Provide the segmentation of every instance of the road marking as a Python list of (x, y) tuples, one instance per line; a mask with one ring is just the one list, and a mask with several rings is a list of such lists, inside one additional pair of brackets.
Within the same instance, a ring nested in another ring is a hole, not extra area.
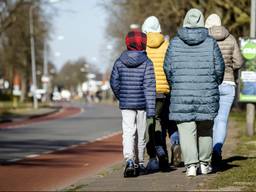
[(16, 159), (7, 160), (7, 162), (11, 163), (16, 162), (22, 160), (22, 158), (14, 158)]
[(47, 151), (45, 152), (41, 153), (43, 154), (49, 154), (55, 152), (53, 151)]
[(79, 146), (79, 144), (76, 144), (72, 145), (66, 148), (70, 149), (75, 148)]
[[(59, 148), (55, 151), (63, 151), (68, 149), (68, 147), (62, 147), (60, 148)], [(52, 152), (54, 152), (53, 150)]]
[(100, 137), (93, 141), (92, 142), (92, 143), (96, 141), (101, 141), (105, 139), (110, 138), (110, 137), (118, 135), (122, 133), (122, 131), (118, 131), (118, 132), (111, 133), (111, 134)]
[(26, 158), (34, 158), (40, 156), (39, 154), (30, 154), (32, 155), (27, 155)]
[(118, 135), (122, 133), (122, 131), (118, 131), (118, 132), (111, 133), (111, 134), (100, 137), (95, 139), (96, 140), (91, 141), (87, 142), (89, 141), (82, 142), (78, 144), (70, 145), (72, 146), (63, 147), (53, 150), (40, 153), (41, 154), (34, 154), (28, 155), (23, 158), (14, 158), (16, 159), (7, 160), (7, 162), (11, 163), (15, 162), (28, 158), (33, 158), (38, 157), (45, 154), (45, 155), (59, 151), (62, 151), (75, 148), (80, 146), (83, 145), (84, 145), (97, 142), (97, 141), (101, 141), (105, 139), (107, 139), (114, 136)]

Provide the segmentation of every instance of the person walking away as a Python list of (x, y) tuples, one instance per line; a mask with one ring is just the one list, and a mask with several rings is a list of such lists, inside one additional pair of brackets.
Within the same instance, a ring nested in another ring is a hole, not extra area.
[(172, 86), (169, 119), (177, 121), (181, 147), (187, 176), (197, 176), (197, 170), (203, 174), (207, 174), (211, 172), (212, 136), (212, 129), (213, 121), (217, 114), (219, 106), (219, 93), (218, 86), (223, 82), (224, 68), (224, 61), (216, 40), (208, 35), (208, 30), (204, 26), (204, 17), (201, 11), (197, 9), (190, 9), (187, 13), (183, 22), (183, 26), (178, 32), (169, 45), (165, 58), (164, 65), (165, 72), (168, 80)]
[(240, 51), (239, 47), (235, 38), (229, 32), (225, 27), (221, 25), (221, 21), (220, 17), (216, 14), (212, 14), (206, 19), (205, 27), (209, 29), (209, 34), (216, 39), (219, 46), (224, 59), (225, 65), (225, 71), (223, 83), (219, 87), (220, 97), (218, 114), (214, 120), (213, 133), (213, 146), (212, 163), (216, 165), (220, 165), (222, 160), (222, 148), (224, 144), (227, 134), (227, 130), (228, 118), (235, 96), (235, 89), (236, 85), (234, 76), (234, 72), (242, 67), (243, 61)]
[[(162, 171), (168, 169), (169, 165), (167, 151), (164, 147), (166, 146), (165, 137), (162, 136), (163, 132), (163, 129), (167, 129), (168, 125), (168, 121), (165, 120), (167, 115), (164, 112), (165, 105), (170, 92), (169, 85), (166, 78), (163, 68), (163, 63), (165, 54), (169, 44), (165, 39), (163, 34), (161, 34), (161, 27), (158, 18), (154, 16), (149, 16), (144, 22), (142, 26), (142, 31), (147, 34), (147, 46), (146, 51), (148, 56), (151, 60), (153, 62), (156, 81), (156, 114), (154, 118), (148, 120), (147, 141), (147, 152), (149, 156), (149, 161), (147, 165), (147, 171), (154, 172), (158, 170), (158, 166)], [(159, 162), (159, 165), (156, 158), (157, 155)], [(181, 154), (179, 154), (174, 156), (178, 157)], [(178, 158), (174, 159), (178, 161)]]
[[(154, 71), (152, 62), (149, 60), (145, 51), (147, 38), (145, 34), (138, 30), (133, 30), (128, 33), (125, 40), (127, 48), (116, 61), (114, 64), (110, 80), (111, 87), (116, 97), (119, 101), (119, 105), (122, 115), (122, 123), (123, 153), (126, 164), (124, 172), (124, 177), (132, 177), (137, 176), (137, 162), (139, 165), (139, 170), (141, 174), (145, 173), (144, 160), (144, 153), (146, 144), (145, 140), (146, 126), (146, 117), (150, 118), (155, 116), (155, 96), (156, 96)], [(138, 157), (135, 157), (135, 150), (138, 151)], [(136, 147), (135, 145), (135, 139), (137, 137)], [(138, 162), (134, 161), (138, 158)]]

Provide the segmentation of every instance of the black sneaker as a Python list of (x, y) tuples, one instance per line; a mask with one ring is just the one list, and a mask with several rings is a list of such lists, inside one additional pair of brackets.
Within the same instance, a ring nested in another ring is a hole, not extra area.
[(159, 161), (159, 169), (164, 172), (167, 171), (169, 171), (169, 163), (168, 158), (162, 146), (157, 146), (155, 147), (157, 156)]
[(124, 177), (136, 177), (137, 175), (137, 171), (135, 167), (134, 161), (132, 160), (128, 160), (126, 164), (126, 166), (124, 172)]
[(223, 164), (222, 158), (221, 154), (217, 153), (218, 152), (213, 151), (212, 156), (212, 161), (211, 162), (213, 167), (216, 172), (217, 170), (218, 172), (219, 168), (220, 170)]
[(172, 161), (171, 159), (172, 165), (176, 167), (181, 166), (182, 161), (181, 156), (181, 148), (179, 144), (175, 144), (171, 146), (172, 156)]
[(147, 174), (147, 171), (143, 163), (139, 163), (139, 175), (143, 175)]

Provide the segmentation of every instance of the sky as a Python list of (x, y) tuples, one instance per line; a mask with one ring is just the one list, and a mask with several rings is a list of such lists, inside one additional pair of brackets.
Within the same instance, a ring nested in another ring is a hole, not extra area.
[(102, 0), (61, 0), (53, 5), (57, 11), (56, 15), (53, 19), (53, 30), (52, 39), (50, 43), (51, 49), (51, 59), (59, 70), (64, 63), (68, 60), (75, 60), (81, 57), (85, 57), (88, 62), (99, 67), (100, 71), (104, 71), (108, 64), (107, 60), (103, 57), (102, 50), (104, 50), (104, 45), (107, 49), (108, 44), (105, 33), (105, 29), (107, 22), (107, 13), (102, 6), (98, 5)]

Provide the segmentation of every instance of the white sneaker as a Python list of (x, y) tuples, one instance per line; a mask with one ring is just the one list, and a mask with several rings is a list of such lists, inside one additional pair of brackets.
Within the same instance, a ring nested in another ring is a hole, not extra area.
[(204, 163), (200, 162), (200, 168), (201, 174), (205, 174), (203, 175), (211, 173), (212, 172), (212, 168), (210, 164), (208, 163)]
[(196, 164), (192, 164), (188, 166), (186, 170), (186, 175), (189, 177), (193, 177), (197, 175), (197, 165)]

